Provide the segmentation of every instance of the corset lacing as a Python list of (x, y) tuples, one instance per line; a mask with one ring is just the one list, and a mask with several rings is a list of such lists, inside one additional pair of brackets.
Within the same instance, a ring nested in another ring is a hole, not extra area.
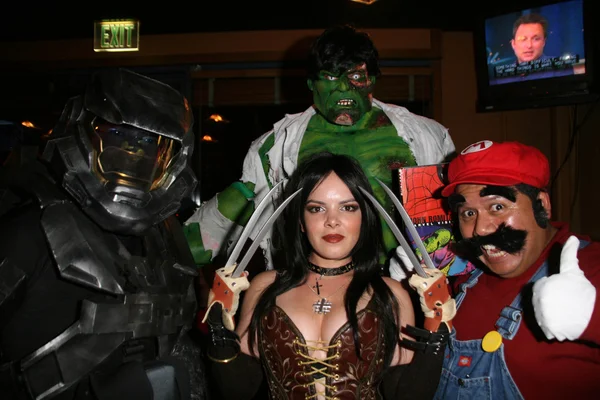
[[(297, 365), (301, 366), (305, 365), (309, 367), (310, 371), (301, 373), (304, 376), (311, 376), (316, 379), (324, 377), (335, 380), (339, 379), (339, 375), (331, 372), (339, 369), (339, 364), (333, 364), (329, 361), (340, 358), (341, 339), (332, 345), (326, 345), (328, 342), (320, 341), (308, 341), (307, 345), (295, 339), (293, 344), (298, 346), (296, 353), (308, 361), (299, 361)], [(322, 351), (328, 353), (329, 349), (338, 349), (333, 355), (321, 359), (309, 356), (308, 353), (311, 351)], [(313, 399), (320, 395), (324, 396), (325, 400), (337, 400), (337, 397), (331, 397), (327, 396), (326, 392), (317, 392), (312, 395), (306, 395), (305, 399)], [(332, 385), (328, 385), (326, 380), (321, 384), (328, 390), (332, 391), (337, 388)], [(308, 344), (313, 342), (315, 345)]]

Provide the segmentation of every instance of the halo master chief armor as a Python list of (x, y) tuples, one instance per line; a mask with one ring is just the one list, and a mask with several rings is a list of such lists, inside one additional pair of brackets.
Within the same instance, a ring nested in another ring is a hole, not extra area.
[(39, 162), (29, 164), (16, 175), (4, 176), (4, 198), (10, 198), (14, 206), (0, 218), (0, 399), (201, 399), (205, 393), (199, 351), (189, 333), (196, 313), (195, 272), (192, 256), (175, 215), (181, 202), (195, 187), (196, 179), (189, 165), (193, 147), (193, 115), (187, 100), (170, 86), (124, 69), (97, 71), (83, 95), (69, 99)]

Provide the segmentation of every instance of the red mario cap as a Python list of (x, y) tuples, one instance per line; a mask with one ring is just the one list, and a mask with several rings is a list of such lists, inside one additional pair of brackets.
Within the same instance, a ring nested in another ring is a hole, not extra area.
[(452, 194), (456, 186), (460, 184), (477, 184), (503, 186), (510, 186), (523, 183), (543, 190), (548, 184), (550, 177), (549, 163), (543, 153), (534, 147), (528, 146), (518, 142), (493, 142), (489, 140), (484, 140), (472, 144), (463, 150), (455, 159), (450, 162), (448, 169), (448, 184), (442, 191), (442, 195), (446, 197)]

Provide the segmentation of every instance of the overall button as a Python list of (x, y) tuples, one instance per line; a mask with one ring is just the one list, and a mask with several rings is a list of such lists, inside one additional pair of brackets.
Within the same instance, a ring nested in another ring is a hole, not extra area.
[(487, 333), (484, 337), (482, 341), (482, 349), (486, 352), (491, 353), (489, 352), (494, 352), (499, 349), (502, 343), (502, 337), (499, 332), (494, 330)]

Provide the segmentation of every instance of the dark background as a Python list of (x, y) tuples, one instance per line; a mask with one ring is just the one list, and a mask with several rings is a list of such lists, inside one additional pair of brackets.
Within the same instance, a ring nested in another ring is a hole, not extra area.
[(46, 2), (14, 1), (4, 5), (2, 22), (0, 26), (0, 41), (57, 39), (93, 37), (92, 23), (98, 19), (135, 18), (141, 20), (140, 35), (157, 34), (278, 29), (318, 29), (341, 23), (352, 23), (359, 27), (372, 28), (438, 28), (444, 30), (472, 31), (476, 20), (475, 15), (514, 9), (520, 5), (538, 3), (539, 1), (521, 2), (513, 0), (479, 2), (461, 1), (434, 1), (378, 0), (370, 6), (346, 0), (267, 1), (221, 0), (210, 1), (200, 0), (195, 2), (147, 2), (132, 1), (88, 2)]
[[(349, 23), (366, 30), (370, 28), (384, 29), (411, 28), (439, 29), (447, 31), (474, 31), (479, 16), (507, 12), (543, 2), (506, 0), (474, 3), (467, 1), (434, 1), (378, 0), (370, 6), (346, 0), (267, 1), (221, 0), (192, 2), (113, 1), (109, 2), (42, 2), (16, 1), (4, 8), (0, 25), (0, 42), (76, 39), (93, 39), (93, 22), (103, 19), (134, 18), (140, 20), (140, 36), (183, 33), (261, 30), (323, 29), (341, 23)], [(215, 142), (198, 142), (194, 154), (195, 169), (200, 181), (200, 198), (206, 200), (240, 177), (243, 158), (250, 143), (286, 114), (304, 111), (311, 104), (312, 96), (303, 83), (296, 89), (302, 97), (284, 104), (227, 106), (195, 108), (195, 131), (198, 136), (210, 135)], [(93, 69), (68, 68), (63, 71), (48, 71), (38, 64), (36, 75), (23, 70), (16, 71), (14, 79), (5, 75), (4, 85), (18, 85), (18, 90), (34, 95), (46, 86), (50, 97), (24, 105), (7, 98), (0, 109), (0, 119), (15, 121), (32, 120), (45, 132), (52, 128), (59, 116), (66, 99), (82, 92)], [(135, 68), (139, 72), (168, 83), (191, 98), (188, 66), (151, 67)], [(421, 101), (404, 104), (400, 98), (389, 101), (401, 105), (418, 114), (428, 115), (430, 103)], [(218, 113), (231, 121), (227, 124), (214, 124), (207, 118), (213, 113)]]

